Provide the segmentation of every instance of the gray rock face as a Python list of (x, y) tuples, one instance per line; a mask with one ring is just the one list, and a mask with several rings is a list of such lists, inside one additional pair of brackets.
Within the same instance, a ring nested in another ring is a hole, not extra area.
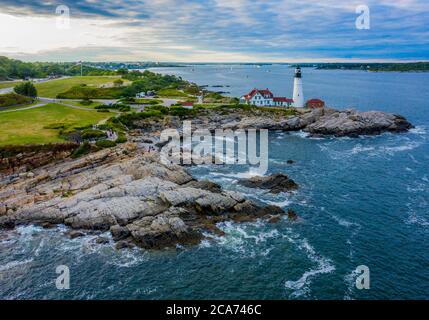
[(374, 111), (365, 112), (359, 113), (353, 110), (348, 110), (346, 111), (341, 111), (331, 112), (320, 117), (315, 121), (307, 125), (304, 130), (314, 135), (324, 135), (347, 136), (368, 135), (379, 134), (385, 132), (401, 132), (409, 130), (413, 126), (401, 116), (397, 115)]
[(266, 189), (270, 192), (276, 194), (282, 192), (286, 192), (297, 189), (298, 185), (291, 179), (287, 176), (281, 173), (277, 173), (266, 177), (262, 176), (262, 177), (258, 176), (247, 179), (243, 179), (238, 182), (247, 187), (251, 188), (255, 188)]
[[(62, 163), (35, 169), (32, 175), (27, 175), (16, 181), (0, 187), (0, 227), (12, 228), (16, 225), (33, 223), (48, 226), (64, 224), (75, 230), (69, 235), (73, 237), (81, 235), (80, 230), (110, 230), (114, 241), (119, 241), (118, 248), (127, 248), (135, 244), (145, 248), (160, 248), (177, 244), (195, 244), (203, 238), (203, 230), (217, 232), (216, 222), (228, 220), (245, 221), (271, 215), (272, 210), (266, 211), (247, 200), (238, 192), (223, 191), (219, 185), (206, 181), (195, 181), (181, 166), (161, 164), (158, 153), (142, 154), (128, 144), (117, 148), (89, 155), (77, 160), (69, 160)], [(106, 243), (105, 239), (99, 239), (95, 242), (102, 244)], [(129, 151), (124, 154), (123, 149)]]
[(292, 131), (303, 130), (313, 135), (317, 135), (321, 136), (325, 135), (346, 136), (368, 135), (379, 134), (385, 132), (401, 132), (409, 130), (413, 126), (402, 116), (377, 111), (359, 112), (352, 110), (340, 111), (328, 108), (320, 108), (318, 109), (308, 110), (292, 117), (275, 117), (268, 113), (256, 116), (245, 116), (240, 119), (236, 119), (222, 128), (239, 129), (244, 129), (248, 128)]

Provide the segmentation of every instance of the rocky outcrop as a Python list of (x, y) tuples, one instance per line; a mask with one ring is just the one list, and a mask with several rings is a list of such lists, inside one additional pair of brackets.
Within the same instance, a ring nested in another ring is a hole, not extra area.
[[(217, 129), (229, 129), (233, 130), (242, 129), (262, 129), (288, 131), (297, 131), (302, 130), (316, 136), (334, 135), (335, 136), (351, 136), (380, 134), (384, 132), (401, 132), (409, 130), (413, 126), (402, 116), (377, 111), (359, 112), (352, 110), (347, 110), (341, 111), (329, 108), (305, 109), (297, 108), (294, 113), (287, 113), (282, 109), (264, 109), (254, 108), (247, 110), (230, 108), (219, 110), (215, 109), (205, 110), (195, 118), (192, 119), (193, 130), (198, 129), (206, 129), (213, 132)], [(181, 129), (182, 125), (181, 119), (177, 117), (166, 117), (163, 122), (147, 120), (141, 124), (143, 134), (157, 133), (166, 127)], [(157, 145), (162, 148), (162, 143)]]
[(292, 190), (296, 190), (299, 186), (291, 179), (288, 176), (281, 173), (277, 173), (269, 176), (257, 176), (247, 179), (243, 179), (238, 182), (246, 187), (253, 188), (267, 189), (270, 193), (277, 194), (283, 192), (287, 192)]
[(369, 135), (380, 134), (384, 132), (401, 132), (406, 131), (412, 128), (412, 126), (404, 117), (397, 115), (375, 111), (363, 112), (360, 113), (354, 110), (348, 110), (344, 111), (332, 111), (321, 116), (304, 128), (304, 131), (308, 132), (313, 135), (324, 135), (347, 136)]
[[(238, 192), (225, 191), (217, 184), (207, 181), (196, 181), (182, 167), (175, 165), (165, 165), (160, 162), (158, 153), (141, 153), (132, 143), (124, 146), (103, 150), (76, 160), (70, 160), (57, 164), (48, 165), (33, 171), (33, 175), (24, 175), (0, 187), (0, 227), (9, 228), (22, 224), (37, 224), (48, 227), (58, 224), (64, 224), (73, 230), (67, 234), (72, 238), (78, 237), (87, 231), (110, 231), (119, 248), (130, 247), (134, 245), (154, 249), (181, 244), (195, 244), (203, 238), (203, 231), (222, 234), (215, 224), (225, 220), (248, 221), (260, 218), (267, 218), (285, 214), (282, 209), (272, 206), (263, 208), (247, 200)], [(104, 244), (108, 240), (99, 238), (95, 243)]]

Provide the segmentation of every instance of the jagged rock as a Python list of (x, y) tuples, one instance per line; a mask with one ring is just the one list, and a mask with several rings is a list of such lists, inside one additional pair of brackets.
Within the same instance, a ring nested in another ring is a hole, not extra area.
[(288, 218), (288, 219), (293, 220), (293, 221), (298, 219), (298, 216), (294, 210), (289, 208), (287, 212)]
[(190, 243), (199, 241), (202, 235), (187, 226), (177, 215), (183, 212), (184, 209), (172, 208), (170, 210), (156, 216), (142, 217), (144, 218), (138, 220), (127, 226), (127, 227), (131, 233), (133, 240), (141, 246), (145, 248), (159, 248), (179, 243)]
[(12, 218), (8, 216), (0, 216), (0, 228), (8, 229), (12, 229), (15, 228), (15, 219)]
[(125, 239), (130, 236), (130, 232), (128, 229), (128, 228), (117, 225), (115, 225), (110, 228), (111, 235), (112, 233), (113, 240), (117, 241)]
[(281, 216), (279, 215), (275, 215), (271, 217), (268, 221), (268, 222), (273, 224), (277, 223), (281, 220)]
[(347, 136), (369, 135), (378, 134), (385, 132), (401, 132), (406, 131), (412, 128), (412, 126), (404, 117), (397, 115), (375, 111), (363, 112), (359, 113), (353, 110), (348, 110), (344, 111), (336, 111), (326, 115), (322, 116), (308, 126), (303, 130), (313, 135), (324, 135)]
[(97, 244), (108, 244), (110, 242), (108, 238), (102, 237), (98, 237), (93, 241)]
[(285, 192), (297, 189), (298, 185), (291, 179), (287, 176), (281, 173), (278, 173), (265, 177), (256, 176), (248, 179), (243, 179), (238, 182), (247, 187), (251, 188), (255, 188), (268, 189), (272, 193), (276, 194), (281, 192)]
[(79, 231), (73, 230), (71, 230), (66, 233), (66, 234), (70, 239), (74, 239), (76, 238), (85, 236), (85, 234)]
[(287, 160), (287, 164), (293, 164), (296, 162), (293, 160), (289, 160), (291, 159)]
[(189, 182), (183, 186), (188, 187), (189, 187), (206, 190), (215, 193), (219, 193), (222, 191), (222, 187), (219, 185), (215, 183), (208, 181), (205, 180), (201, 181), (194, 180), (190, 182)]
[(123, 240), (116, 242), (115, 248), (118, 250), (127, 248), (129, 249), (134, 247), (134, 243), (133, 245), (130, 241), (121, 241)]

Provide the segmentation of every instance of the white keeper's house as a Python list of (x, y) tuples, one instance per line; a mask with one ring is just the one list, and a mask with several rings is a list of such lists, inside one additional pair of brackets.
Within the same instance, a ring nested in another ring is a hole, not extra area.
[(268, 89), (261, 90), (255, 88), (245, 95), (240, 98), (240, 104), (246, 104), (258, 106), (291, 107), (293, 103), (293, 99), (288, 98), (284, 97), (274, 97), (273, 93)]

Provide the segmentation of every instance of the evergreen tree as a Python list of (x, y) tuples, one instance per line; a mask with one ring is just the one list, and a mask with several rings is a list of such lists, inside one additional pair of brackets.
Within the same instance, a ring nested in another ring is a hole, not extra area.
[(30, 97), (34, 98), (37, 97), (37, 91), (36, 87), (30, 82), (28, 81), (19, 84), (16, 86), (15, 86), (14, 90), (17, 94), (21, 94), (21, 95)]

